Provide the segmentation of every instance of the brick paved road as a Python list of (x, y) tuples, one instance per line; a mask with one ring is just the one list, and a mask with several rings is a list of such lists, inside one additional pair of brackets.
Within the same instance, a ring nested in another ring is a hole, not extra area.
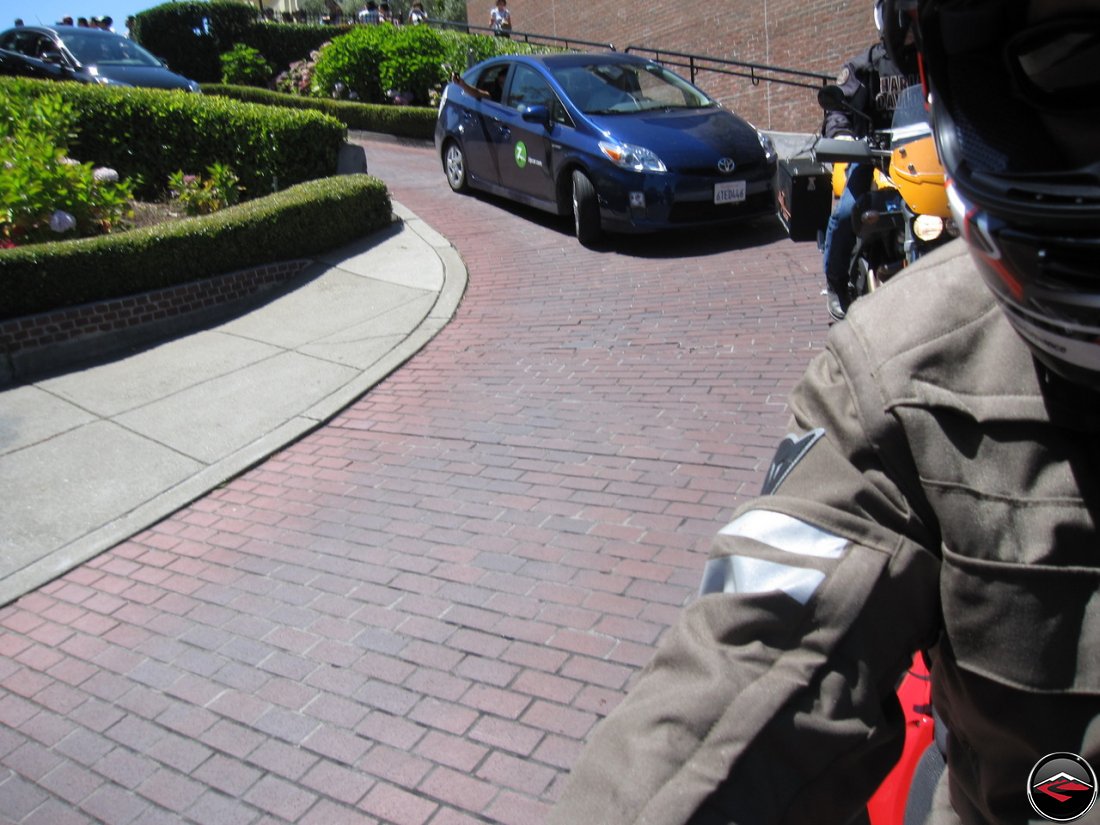
[(785, 394), (825, 334), (816, 249), (792, 243), (765, 226), (718, 234), (706, 244), (671, 238), (624, 239), (596, 252), (579, 248), (566, 224), (494, 201), (451, 195), (430, 149), (369, 141), (369, 164), (400, 200), (454, 243), (471, 270), (468, 292), (452, 324), (415, 358), (330, 424), (172, 517), (0, 611), (0, 816), (21, 824), (197, 822), (221, 825), (379, 823), (447, 825), (480, 822), (538, 825), (590, 728), (618, 701), (661, 633), (696, 586), (708, 540), (740, 498), (756, 492), (763, 467), (786, 423)]

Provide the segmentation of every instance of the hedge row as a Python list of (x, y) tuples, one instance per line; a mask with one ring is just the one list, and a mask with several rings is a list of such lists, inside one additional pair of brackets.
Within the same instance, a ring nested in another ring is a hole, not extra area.
[(253, 87), (218, 84), (203, 84), (202, 89), (205, 96), (221, 96), (252, 103), (301, 109), (317, 110), (342, 122), (348, 129), (377, 132), (408, 138), (432, 139), (438, 110), (429, 107), (384, 105), (292, 95)]
[[(258, 23), (253, 25), (239, 37), (238, 42), (256, 49), (280, 72), (294, 62), (306, 58), (323, 44), (333, 38), (350, 30), (350, 26), (339, 26), (312, 24), (267, 23)], [(219, 74), (214, 80), (221, 79)]]
[[(78, 116), (78, 137), (69, 150), (79, 160), (116, 169), (124, 178), (140, 178), (140, 194), (155, 197), (164, 191), (169, 174), (181, 169), (188, 174), (202, 174), (213, 161), (229, 165), (239, 177), (246, 197), (269, 193), (280, 188), (335, 173), (340, 148), (346, 138), (346, 126), (319, 111), (305, 111), (235, 102), (223, 97), (133, 88), (107, 88), (86, 84), (27, 81), (29, 93), (55, 92), (74, 106)], [(14, 80), (0, 77), (0, 83)]]
[(217, 82), (221, 76), (219, 55), (230, 50), (238, 43), (252, 46), (278, 67), (282, 68), (294, 61), (305, 57), (322, 43), (341, 33), (349, 30), (350, 26), (332, 26), (297, 24), (274, 24), (260, 22), (256, 5), (229, 0), (212, 0), (208, 2), (185, 1), (181, 2), (167, 2), (136, 14), (134, 36), (140, 44), (165, 61), (175, 71), (200, 82)]
[(212, 214), (110, 235), (0, 250), (0, 319), (20, 317), (44, 311), (153, 290), (220, 275), (243, 268), (309, 256), (346, 244), (391, 223), (392, 204), (384, 183), (368, 175), (348, 175), (315, 180)]
[(382, 102), (388, 89), (402, 93), (421, 105), (429, 103), (433, 95), (445, 86), (452, 68), (463, 71), (468, 63), (503, 54), (533, 54), (562, 51), (558, 48), (504, 38), (437, 30), (424, 25), (414, 26), (360, 26), (335, 38), (319, 52), (311, 79), (312, 93), (327, 97), (339, 88), (365, 102)]

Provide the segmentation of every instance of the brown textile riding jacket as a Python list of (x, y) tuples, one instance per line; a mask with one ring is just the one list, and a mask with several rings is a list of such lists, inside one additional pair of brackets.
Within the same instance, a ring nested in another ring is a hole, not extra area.
[[(931, 649), (935, 703), (950, 732), (947, 770), (936, 792), (935, 825), (1042, 821), (1029, 806), (1026, 789), (1035, 762), (1053, 751), (1074, 752), (1100, 770), (1100, 559), (1095, 512), (1100, 505), (1099, 408), (1044, 377), (975, 270), (961, 241), (932, 254), (882, 290), (856, 303), (846, 322), (833, 327), (826, 351), (814, 360), (791, 398), (794, 434), (783, 441), (759, 499), (742, 507), (715, 539), (699, 598), (688, 607), (629, 696), (597, 730), (561, 793), (549, 825), (833, 823), (843, 825), (858, 812), (900, 753), (904, 725), (893, 689), (915, 650)], [(1078, 822), (1100, 822), (1100, 804)]]

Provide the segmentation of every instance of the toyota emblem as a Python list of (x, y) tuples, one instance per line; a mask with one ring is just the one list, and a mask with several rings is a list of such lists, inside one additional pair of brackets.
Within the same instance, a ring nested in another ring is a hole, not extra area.
[(724, 157), (718, 160), (717, 167), (722, 174), (731, 174), (735, 169), (736, 165), (733, 159), (726, 157)]

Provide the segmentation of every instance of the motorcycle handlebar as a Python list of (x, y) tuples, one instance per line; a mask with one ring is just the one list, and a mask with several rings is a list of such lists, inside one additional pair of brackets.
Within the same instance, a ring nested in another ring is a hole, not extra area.
[(872, 148), (866, 140), (849, 140), (822, 138), (817, 138), (812, 151), (815, 159), (820, 162), (863, 163), (870, 162), (877, 159), (889, 158), (891, 153), (887, 150)]

